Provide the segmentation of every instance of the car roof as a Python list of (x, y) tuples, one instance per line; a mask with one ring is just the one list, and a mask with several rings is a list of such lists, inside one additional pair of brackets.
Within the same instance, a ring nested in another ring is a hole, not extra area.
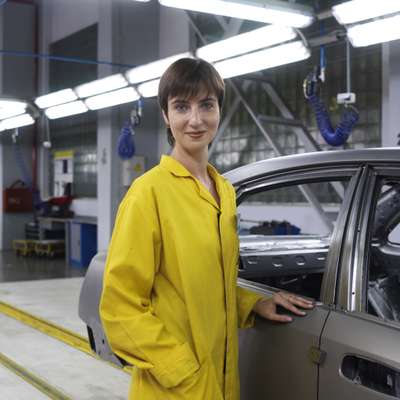
[(299, 167), (333, 166), (337, 166), (341, 164), (354, 165), (367, 163), (382, 164), (400, 164), (400, 148), (395, 147), (375, 148), (351, 150), (319, 151), (272, 158), (252, 163), (227, 172), (223, 175), (234, 185), (237, 185), (251, 177), (254, 178), (272, 172), (282, 172)]

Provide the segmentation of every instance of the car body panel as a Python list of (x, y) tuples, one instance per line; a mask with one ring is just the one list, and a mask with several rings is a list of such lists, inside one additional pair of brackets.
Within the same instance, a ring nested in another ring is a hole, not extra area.
[[(365, 287), (366, 277), (365, 271), (369, 255), (366, 242), (371, 236), (370, 227), (377, 174), (400, 176), (400, 147), (374, 149), (319, 152), (282, 157), (258, 162), (237, 169), (224, 174), (235, 187), (239, 204), (252, 191), (292, 184), (306, 184), (328, 177), (335, 181), (346, 176), (350, 179), (332, 236), (301, 235), (290, 237), (261, 236), (240, 237), (241, 268), (238, 275), (250, 280), (267, 272), (269, 275), (291, 273), (298, 256), (303, 256), (303, 262), (315, 257), (326, 257), (320, 300), (314, 310), (304, 317), (296, 317), (290, 324), (279, 324), (256, 318), (255, 328), (240, 331), (240, 372), (242, 400), (272, 399), (287, 400), (295, 398), (311, 400), (382, 400), (400, 397), (400, 323), (386, 320), (366, 313)], [(106, 341), (98, 312), (98, 303), (101, 295), (105, 254), (95, 257), (90, 265), (81, 294), (79, 314), (89, 327), (92, 347), (101, 357), (120, 365), (122, 361), (113, 355)], [(396, 197), (392, 196), (378, 212), (378, 217), (392, 219), (379, 225), (384, 241), (378, 242), (372, 248), (382, 257), (390, 260), (390, 267), (395, 270), (400, 247), (387, 242), (388, 232), (400, 216), (386, 205)], [(237, 284), (250, 290), (271, 295), (277, 290), (262, 283), (239, 279)], [(296, 264), (300, 271), (321, 273), (321, 264), (311, 262), (306, 265)], [(341, 182), (333, 182), (337, 194), (345, 192)], [(364, 371), (373, 370), (378, 364), (376, 381)], [(390, 397), (391, 386), (395, 390)], [(281, 258), (275, 264), (275, 257)]]
[(320, 152), (306, 153), (274, 158), (260, 161), (237, 168), (224, 174), (226, 178), (230, 180), (234, 186), (237, 186), (245, 181), (249, 181), (253, 182), (267, 174), (273, 174), (275, 175), (284, 173), (290, 170), (305, 170), (309, 168), (328, 168), (335, 165), (344, 168), (351, 166), (371, 163), (390, 166), (394, 163), (399, 163), (400, 157), (400, 148), (375, 148), (377, 149), (343, 150)]
[[(399, 344), (400, 334), (400, 327), (390, 326), (381, 323), (377, 318), (337, 311), (330, 314), (322, 336), (321, 347), (327, 354), (325, 362), (320, 366), (319, 379), (319, 400), (387, 400), (400, 397), (400, 387), (397, 379), (397, 396), (390, 396), (382, 392), (395, 385), (396, 380), (395, 376), (391, 377), (378, 369), (376, 364), (386, 366), (400, 374), (400, 348)], [(352, 375), (349, 371), (344, 372), (343, 364), (345, 357), (350, 355), (369, 361), (374, 363), (363, 368), (354, 366)], [(377, 387), (373, 389), (366, 386), (366, 382)], [(368, 369), (372, 372), (369, 377)]]
[(78, 315), (87, 325), (89, 341), (92, 349), (103, 360), (111, 362), (121, 367), (127, 363), (115, 355), (111, 349), (105, 334), (100, 317), (99, 307), (103, 285), (103, 276), (107, 254), (103, 251), (94, 256), (91, 261), (87, 272), (80, 292), (79, 307)]
[[(269, 399), (292, 400), (296, 394), (295, 398), (311, 400), (317, 399), (318, 383), (318, 364), (312, 361), (311, 352), (319, 348), (320, 335), (330, 310), (320, 303), (304, 317), (297, 317), (289, 324), (274, 323), (256, 317), (255, 328), (239, 331), (239, 345), (241, 349), (239, 359), (241, 390), (241, 400), (260, 400)], [(239, 286), (255, 290), (270, 297), (273, 292), (251, 282), (240, 279)]]

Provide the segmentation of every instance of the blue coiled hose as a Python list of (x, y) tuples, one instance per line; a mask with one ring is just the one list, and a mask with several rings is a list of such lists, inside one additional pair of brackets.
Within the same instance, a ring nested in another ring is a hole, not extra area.
[(133, 138), (134, 132), (129, 122), (126, 122), (121, 130), (121, 132), (118, 141), (118, 153), (121, 159), (126, 160), (132, 158), (135, 152), (135, 146)]
[(130, 122), (126, 122), (121, 130), (120, 135), (118, 141), (118, 153), (121, 159), (126, 160), (132, 158), (135, 153), (135, 144), (133, 138), (135, 132), (135, 128), (140, 125), (142, 116), (143, 104), (142, 99), (139, 99), (131, 112), (130, 117)]
[(329, 115), (323, 103), (317, 95), (311, 95), (308, 99), (315, 113), (317, 124), (322, 136), (329, 145), (336, 146), (340, 146), (346, 143), (354, 126), (359, 121), (359, 113), (354, 107), (348, 106), (346, 108), (342, 115), (341, 121), (335, 131), (332, 127)]

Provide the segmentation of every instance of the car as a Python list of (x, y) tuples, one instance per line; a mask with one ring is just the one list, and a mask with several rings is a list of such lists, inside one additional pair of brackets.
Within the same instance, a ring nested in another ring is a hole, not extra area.
[[(283, 290), (314, 299), (316, 306), (303, 317), (296, 317), (288, 324), (275, 323), (257, 317), (254, 328), (241, 331), (239, 335), (240, 359), (241, 400), (275, 399), (362, 400), (400, 398), (400, 241), (400, 148), (369, 149), (328, 151), (279, 157), (261, 161), (240, 167), (225, 174), (235, 188), (237, 195), (240, 256), (238, 285), (267, 296)], [(107, 344), (98, 313), (98, 305), (101, 292), (105, 255), (101, 253), (93, 259), (83, 285), (80, 300), (80, 316), (87, 323), (92, 349), (105, 359), (124, 365), (124, 361), (115, 356)]]

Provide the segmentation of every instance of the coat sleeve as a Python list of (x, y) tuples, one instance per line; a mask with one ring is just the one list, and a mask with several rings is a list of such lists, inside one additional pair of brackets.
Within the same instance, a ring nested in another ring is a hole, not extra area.
[(255, 304), (260, 300), (266, 297), (241, 287), (237, 286), (237, 295), (238, 317), (238, 327), (243, 329), (250, 328), (254, 326), (255, 313), (252, 311)]
[(187, 343), (182, 343), (169, 333), (163, 323), (153, 312), (151, 302), (151, 295), (154, 278), (160, 262), (161, 242), (158, 218), (153, 199), (149, 196), (142, 195), (140, 191), (131, 190), (126, 196), (119, 208), (107, 258), (104, 276), (103, 289), (100, 305), (100, 313), (103, 326), (111, 347), (116, 354), (131, 364), (143, 369), (148, 369), (159, 383), (166, 388), (171, 388), (180, 384), (183, 380), (192, 375), (199, 369), (199, 364), (193, 352)]

